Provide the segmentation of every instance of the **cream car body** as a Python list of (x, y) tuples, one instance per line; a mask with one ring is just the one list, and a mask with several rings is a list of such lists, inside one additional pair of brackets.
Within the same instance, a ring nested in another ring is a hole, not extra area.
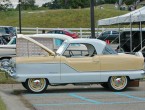
[[(114, 51), (104, 42), (100, 40), (96, 39), (71, 39), (64, 42), (59, 48), (56, 52), (56, 54), (51, 50), (44, 46), (38, 42), (30, 38), (22, 36), (19, 36), (22, 38), (34, 43), (49, 53), (49, 55), (47, 56), (37, 56), (21, 57), (17, 57), (16, 60), (16, 68), (12, 63), (12, 69), (8, 71), (9, 75), (19, 82), (22, 82), (23, 86), (32, 92), (42, 92), (46, 90), (47, 85), (75, 84), (90, 83), (88, 84), (97, 83), (102, 84), (103, 87), (108, 87), (108, 86), (112, 89), (116, 91), (120, 91), (125, 89), (127, 87), (128, 83), (141, 78), (143, 78), (144, 70), (144, 61), (143, 57), (133, 55), (125, 54), (118, 54)], [(95, 53), (92, 51), (96, 51), (94, 56), (90, 55)], [(85, 53), (89, 54), (86, 57)], [(80, 49), (80, 53), (78, 53), (79, 51)]]

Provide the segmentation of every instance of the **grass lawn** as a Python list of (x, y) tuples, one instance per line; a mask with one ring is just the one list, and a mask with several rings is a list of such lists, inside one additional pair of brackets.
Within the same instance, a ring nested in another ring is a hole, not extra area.
[[(17, 83), (15, 81), (8, 77), (2, 72), (0, 72), (0, 84), (4, 84), (8, 83), (6, 84), (11, 83)], [(0, 110), (7, 110), (6, 107), (6, 106), (2, 100), (0, 96)]]
[[(79, 27), (85, 28), (89, 28), (90, 26), (90, 8), (87, 8), (83, 9), (64, 9), (52, 10), (48, 9), (44, 10), (34, 10), (22, 11), (22, 27), (33, 27), (50, 28), (81, 28)], [(114, 8), (114, 5), (109, 4), (105, 4), (104, 6), (103, 4), (104, 9), (100, 9), (100, 6), (96, 6), (95, 9), (95, 16), (96, 28), (97, 26), (97, 20), (105, 18), (112, 17), (124, 14), (128, 12), (129, 11), (121, 11), (117, 9)], [(12, 25), (10, 26), (18, 27), (19, 25), (19, 15), (18, 11), (8, 11), (6, 12), (0, 12), (1, 19), (0, 20), (0, 25)]]
[(0, 97), (0, 110), (7, 110), (6, 107), (6, 106), (1, 99)]
[[(16, 83), (14, 80), (9, 77), (6, 76), (4, 72), (0, 72), (0, 84), (9, 84)], [(1, 110), (1, 109), (0, 108), (0, 110)]]
[[(7, 79), (4, 74), (5, 73), (0, 72), (0, 83), (3, 82), (3, 83), (7, 83), (7, 80), (5, 79)], [(7, 110), (6, 107), (6, 106), (3, 102), (1, 98), (0, 99), (0, 110)]]

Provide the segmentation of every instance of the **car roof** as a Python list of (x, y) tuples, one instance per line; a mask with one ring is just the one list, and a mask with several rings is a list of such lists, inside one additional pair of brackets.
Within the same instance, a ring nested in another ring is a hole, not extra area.
[(71, 39), (67, 42), (74, 43), (97, 43), (98, 44), (99, 43), (103, 43), (104, 45), (105, 42), (101, 40), (97, 39), (93, 39), (85, 38), (80, 38), (76, 39)]
[(52, 29), (54, 30), (49, 30), (52, 31), (71, 31), (67, 29)]
[[(140, 30), (136, 30), (132, 30), (132, 32), (140, 32)], [(130, 32), (130, 30), (124, 30), (126, 31), (122, 31), (121, 33), (126, 32)], [(145, 30), (141, 30), (143, 32), (145, 32)]]
[(80, 38), (76, 39), (70, 39), (67, 41), (64, 42), (73, 43), (83, 43), (81, 44), (85, 43), (93, 45), (96, 50), (97, 50), (97, 54), (102, 54), (102, 52), (106, 45), (106, 42), (103, 41), (98, 39), (93, 39), (83, 38)]

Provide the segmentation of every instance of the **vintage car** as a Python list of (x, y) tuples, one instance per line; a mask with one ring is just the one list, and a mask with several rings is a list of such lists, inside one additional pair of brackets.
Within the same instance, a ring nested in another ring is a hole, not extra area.
[(25, 39), (26, 41), (38, 46), (47, 53), (43, 55), (35, 55), (29, 56), (17, 57), (9, 62), (9, 67), (6, 69), (0, 69), (6, 71), (9, 75), (17, 81), (22, 83), (22, 84), (28, 91), (36, 93), (40, 93), (46, 90), (48, 85), (54, 86), (61, 85), (72, 84), (76, 85), (83, 84), (101, 84), (105, 88), (110, 89), (114, 91), (120, 91), (124, 90), (128, 87), (132, 87), (139, 86), (139, 81), (144, 75), (144, 59), (141, 53), (137, 53), (136, 55), (124, 54), (119, 54), (115, 52), (112, 48), (103, 41), (96, 39), (70, 39), (63, 42), (63, 43), (56, 52), (54, 52), (45, 46), (31, 38), (25, 36), (21, 36), (17, 39)]

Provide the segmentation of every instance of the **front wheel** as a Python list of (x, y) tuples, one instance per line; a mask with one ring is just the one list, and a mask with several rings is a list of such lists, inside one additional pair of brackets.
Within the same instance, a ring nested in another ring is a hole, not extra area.
[(36, 93), (40, 93), (44, 92), (47, 88), (48, 84), (47, 85), (47, 80), (44, 78), (30, 78), (32, 79), (27, 79), (26, 82), (26, 87), (29, 92)]
[(1, 59), (1, 64), (2, 68), (7, 69), (9, 68), (10, 60), (11, 59), (3, 59), (2, 61)]
[(103, 83), (100, 85), (106, 89), (110, 88), (108, 87), (108, 83)]
[(126, 89), (128, 82), (128, 78), (125, 76), (111, 76), (109, 79), (108, 85), (111, 90), (116, 91), (121, 91)]
[(21, 82), (22, 86), (26, 89), (27, 89), (26, 83), (25, 82)]

